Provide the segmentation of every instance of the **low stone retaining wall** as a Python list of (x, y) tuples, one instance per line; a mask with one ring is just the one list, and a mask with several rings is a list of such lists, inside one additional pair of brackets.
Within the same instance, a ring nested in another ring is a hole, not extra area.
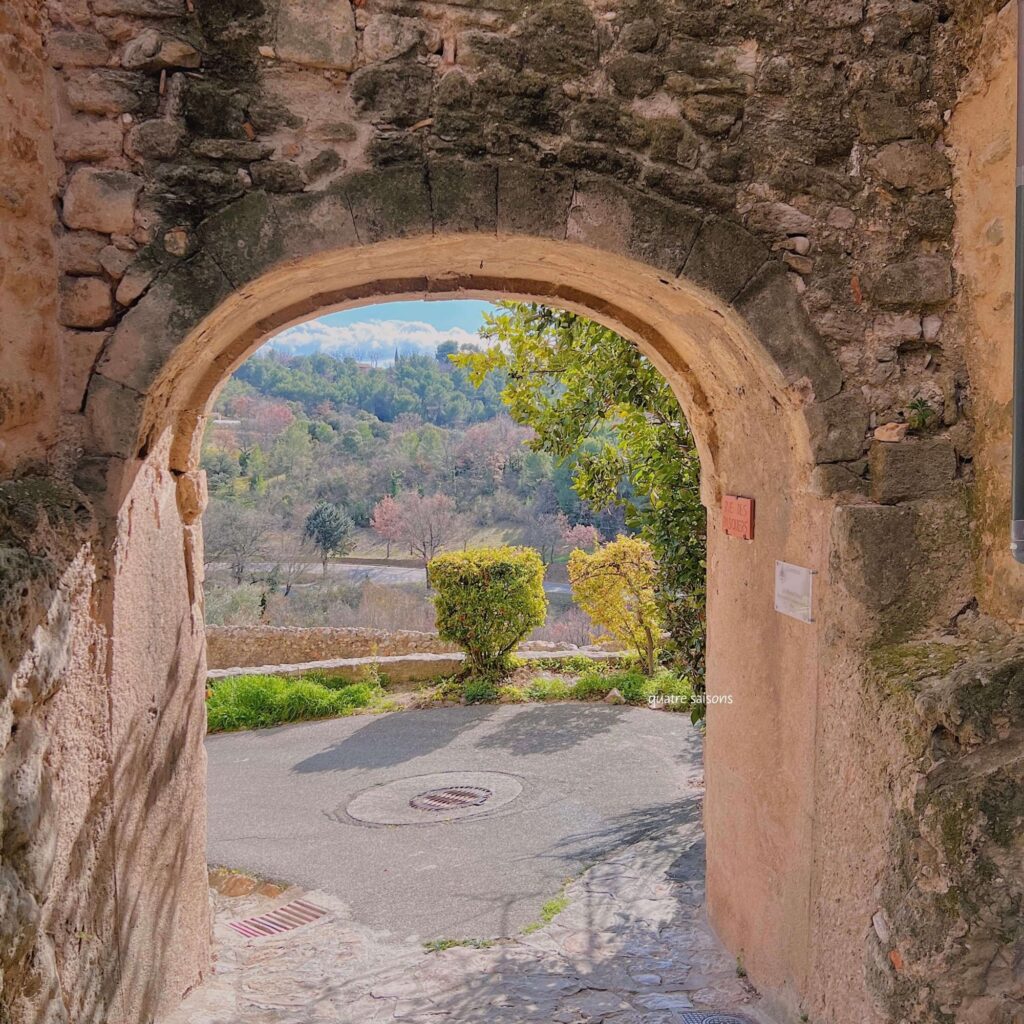
[(413, 654), (442, 654), (455, 652), (456, 648), (440, 639), (437, 634), (413, 631), (390, 631), (361, 628), (321, 628), (250, 626), (213, 626), (206, 629), (208, 668), (215, 670), (229, 668), (274, 665), (290, 665), (340, 659), (383, 657)]
[[(426, 681), (461, 672), (464, 656), (461, 652), (449, 653), (423, 653), (404, 655), (335, 659), (293, 664), (272, 664), (213, 669), (208, 672), (208, 679), (215, 680), (245, 675), (299, 676), (316, 671), (355, 682), (365, 679), (374, 665), (389, 685)], [(566, 649), (555, 645), (544, 645), (553, 649), (534, 650), (522, 649), (516, 652), (518, 657), (525, 659), (564, 659), (584, 655), (595, 660), (612, 660), (622, 657), (622, 652), (575, 648)]]
[[(210, 670), (263, 668), (267, 666), (306, 666), (312, 663), (356, 659), (381, 662), (391, 657), (420, 654), (441, 655), (458, 654), (458, 648), (441, 640), (437, 634), (407, 630), (388, 631), (357, 627), (345, 628), (327, 627), (211, 626), (206, 629), (207, 649), (207, 665)], [(526, 641), (520, 647), (520, 652), (534, 652), (544, 656), (546, 652), (562, 652), (563, 656), (592, 653), (614, 647), (613, 643), (584, 647), (546, 641)]]

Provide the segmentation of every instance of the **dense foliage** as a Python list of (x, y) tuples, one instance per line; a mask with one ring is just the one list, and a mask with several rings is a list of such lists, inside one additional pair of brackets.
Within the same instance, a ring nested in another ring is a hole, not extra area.
[(271, 355), (250, 359), (235, 374), (236, 379), (251, 386), (261, 394), (300, 404), (306, 416), (315, 416), (325, 403), (331, 408), (352, 407), (370, 413), (382, 422), (393, 422), (401, 416), (412, 414), (438, 425), (468, 424), (489, 419), (502, 410), (500, 391), (503, 382), (498, 377), (479, 390), (471, 384), (465, 372), (449, 366), (430, 356), (403, 356), (387, 367), (366, 366), (350, 358), (338, 359), (326, 354), (302, 356)]
[(576, 457), (572, 484), (581, 499), (598, 508), (616, 503), (624, 509), (627, 523), (650, 544), (658, 564), (658, 599), (673, 640), (673, 655), (699, 680), (703, 677), (706, 550), (706, 520), (699, 494), (699, 463), (693, 440), (673, 392), (662, 375), (627, 339), (583, 317), (530, 304), (503, 302), (501, 312), (488, 318), (484, 336), (493, 343), (485, 352), (463, 352), (452, 357), (481, 386), (504, 380), (502, 397), (515, 421), (532, 429), (531, 447), (560, 461)]
[(428, 564), (428, 579), (434, 590), (438, 632), (441, 637), (460, 646), (466, 653), (468, 671), (478, 674), (496, 673), (507, 668), (511, 651), (535, 628), (543, 624), (548, 608), (543, 586), (544, 566), (537, 552), (528, 548), (501, 547), (472, 549), (438, 556)]
[(327, 501), (319, 501), (306, 518), (304, 525), (304, 537), (311, 543), (320, 556), (324, 574), (329, 557), (345, 555), (353, 548), (354, 523), (344, 509)]
[(292, 722), (342, 716), (382, 701), (383, 692), (378, 685), (367, 683), (329, 685), (310, 679), (292, 679), (276, 676), (244, 675), (215, 682), (209, 690), (206, 703), (209, 732), (217, 732), (266, 727)]
[(619, 536), (616, 540), (600, 547), (592, 553), (576, 549), (570, 556), (568, 566), (569, 577), (575, 601), (590, 617), (592, 621), (636, 653), (647, 675), (653, 675), (661, 645), (662, 623), (656, 593), (658, 568), (649, 545), (641, 539)]

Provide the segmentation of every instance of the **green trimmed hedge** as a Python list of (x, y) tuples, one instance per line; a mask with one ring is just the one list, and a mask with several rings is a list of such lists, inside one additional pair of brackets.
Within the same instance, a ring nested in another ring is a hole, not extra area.
[(428, 564), (428, 580), (434, 590), (438, 633), (441, 638), (460, 646), (466, 652), (468, 673), (498, 673), (508, 670), (511, 652), (532, 630), (545, 622), (548, 602), (543, 589), (544, 566), (539, 554), (531, 548), (498, 547), (472, 549), (440, 555)]

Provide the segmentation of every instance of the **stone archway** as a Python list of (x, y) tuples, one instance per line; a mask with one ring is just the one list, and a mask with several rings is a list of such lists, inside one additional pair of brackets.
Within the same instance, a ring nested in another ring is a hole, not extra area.
[[(671, 381), (691, 421), (705, 467), (704, 494), (709, 511), (709, 689), (735, 701), (709, 714), (708, 770), (709, 902), (714, 923), (760, 985), (783, 1001), (801, 999), (814, 981), (813, 931), (828, 925), (816, 915), (815, 818), (820, 761), (830, 760), (817, 735), (819, 693), (834, 655), (821, 644), (835, 604), (828, 572), (832, 496), (823, 489), (818, 465), (860, 457), (867, 419), (858, 394), (843, 393), (839, 366), (813, 333), (780, 263), (740, 226), (596, 181), (575, 181), (525, 168), (447, 166), (356, 176), (334, 191), (298, 199), (252, 194), (201, 225), (190, 257), (161, 273), (107, 341), (90, 382), (85, 408), (114, 536), (112, 686), (127, 691), (143, 657), (167, 666), (176, 721), (192, 716), (183, 775), (198, 787), (186, 800), (194, 818), (201, 817), (201, 716), (196, 710), (203, 658), (198, 519), (204, 488), (196, 457), (205, 412), (218, 385), (272, 332), (313, 312), (387, 298), (477, 296), (536, 299), (579, 310), (631, 336)], [(814, 626), (785, 619), (772, 610), (775, 560), (797, 562), (819, 573)], [(756, 498), (758, 533), (753, 544), (726, 538), (721, 530), (721, 498), (728, 491)], [(198, 847), (180, 870), (196, 878), (203, 865)], [(125, 867), (142, 894), (159, 900), (159, 887), (146, 894), (136, 865)], [(552, 196), (561, 196), (561, 223), (551, 221)], [(496, 193), (499, 203), (489, 221), (482, 212)], [(194, 898), (193, 922), (201, 917), (201, 889)], [(140, 928), (131, 943), (155, 941)], [(148, 749), (168, 742), (154, 731)], [(139, 609), (157, 610), (140, 624)]]
[[(1004, 559), (974, 560), (966, 538), (997, 533), (971, 499), (974, 452), (994, 509), (1005, 446), (998, 401), (973, 421), (964, 351), (999, 350), (1005, 303), (972, 326), (974, 291), (952, 272), (957, 210), (941, 112), (954, 107), (990, 5), (919, 3), (698, 4), (685, 0), (509, 0), (334, 4), (327, 22), (322, 1), (92, 0), (10, 0), (0, 17), (5, 35), (0, 197), (5, 376), (0, 381), (0, 757), (0, 1018), (123, 1022), (150, 1019), (209, 969), (203, 873), (202, 637), (197, 525), (203, 490), (191, 442), (214, 388), (269, 331), (316, 308), (402, 295), (513, 294), (576, 307), (634, 337), (675, 384), (700, 441), (711, 525), (712, 684), (743, 699), (709, 719), (710, 910), (726, 941), (789, 1020), (930, 1022), (949, 1008), (987, 1021), (1019, 995), (998, 943), (1020, 934), (1019, 812), (1006, 793), (1019, 788), (1020, 649), (1002, 633), (960, 635), (958, 615), (973, 599), (1006, 621), (1021, 586)], [(771, 606), (770, 568), (779, 556), (818, 570), (814, 625), (778, 618)], [(733, 491), (757, 498), (757, 535), (751, 547), (720, 535), (719, 497)], [(899, 419), (918, 392), (938, 416), (927, 436), (883, 443), (866, 430)], [(978, 143), (984, 168), (1004, 153)]]

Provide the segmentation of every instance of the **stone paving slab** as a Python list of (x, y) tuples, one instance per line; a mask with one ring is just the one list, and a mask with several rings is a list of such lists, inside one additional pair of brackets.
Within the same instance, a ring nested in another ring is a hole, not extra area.
[[(747, 1020), (769, 1024), (748, 981), (738, 976), (735, 961), (719, 944), (704, 918), (700, 825), (689, 823), (636, 843), (592, 868), (567, 886), (568, 907), (547, 925), (530, 934), (482, 948), (459, 946), (435, 953), (354, 922), (345, 904), (330, 894), (289, 889), (275, 899), (257, 896), (230, 898), (214, 894), (217, 961), (213, 977), (159, 1024), (471, 1024), (691, 1024), (697, 1011), (740, 1014)], [(242, 939), (227, 923), (279, 908), (299, 896), (330, 911), (325, 917), (276, 938)], [(697, 871), (682, 871), (679, 865), (697, 866)]]

